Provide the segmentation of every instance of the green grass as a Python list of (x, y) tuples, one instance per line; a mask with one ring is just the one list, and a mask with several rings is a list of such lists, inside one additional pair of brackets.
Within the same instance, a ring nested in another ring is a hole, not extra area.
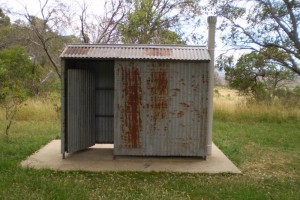
[[(112, 172), (98, 173), (78, 171), (72, 172), (66, 172), (50, 170), (40, 170), (21, 168), (19, 163), (28, 156), (51, 140), (58, 137), (60, 130), (59, 117), (47, 102), (32, 101), (21, 110), (11, 131), (11, 135), (7, 138), (2, 134), (0, 138), (0, 199), (300, 199), (300, 118), (296, 112), (282, 111), (261, 111), (253, 112), (246, 109), (238, 109), (237, 111), (215, 110), (214, 119), (214, 141), (233, 162), (243, 171), (243, 175), (225, 174), (210, 175), (206, 174), (170, 173)], [(0, 127), (3, 127), (3, 120), (0, 120)]]

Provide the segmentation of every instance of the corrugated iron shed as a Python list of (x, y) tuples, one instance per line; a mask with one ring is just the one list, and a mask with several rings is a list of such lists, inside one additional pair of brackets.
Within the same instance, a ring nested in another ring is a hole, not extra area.
[[(134, 156), (190, 156), (205, 157), (207, 153), (207, 145), (208, 121), (208, 91), (210, 54), (207, 48), (203, 46), (153, 45), (108, 45), (72, 44), (67, 46), (61, 55), (63, 76), (62, 107), (64, 115), (62, 119), (62, 153), (66, 152), (71, 153), (88, 147), (97, 143), (114, 143), (114, 155), (119, 156), (127, 155)], [(89, 96), (82, 91), (92, 87), (94, 96)], [(94, 109), (86, 110), (86, 106), (93, 103)], [(82, 76), (89, 73), (92, 77)]]
[(108, 59), (135, 59), (158, 60), (179, 60), (202, 61), (210, 61), (210, 56), (206, 47), (204, 46), (173, 45), (113, 45), (93, 44), (95, 45), (87, 44), (71, 44), (64, 50), (60, 57), (65, 59), (70, 58), (77, 58)]

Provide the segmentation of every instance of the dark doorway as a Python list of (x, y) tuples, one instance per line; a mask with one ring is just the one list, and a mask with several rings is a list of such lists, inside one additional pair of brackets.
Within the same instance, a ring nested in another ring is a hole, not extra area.
[(114, 122), (114, 63), (109, 61), (103, 61), (99, 63), (99, 67), (95, 68), (96, 84), (95, 90), (96, 90), (96, 129), (96, 143), (113, 143), (113, 134), (114, 130), (113, 126)]
[(113, 139), (114, 137), (114, 91), (114, 61), (97, 61), (73, 60), (66, 63), (67, 73), (67, 111), (68, 115), (67, 122), (67, 133), (65, 137), (66, 152), (71, 153), (85, 149), (97, 143), (114, 143)]

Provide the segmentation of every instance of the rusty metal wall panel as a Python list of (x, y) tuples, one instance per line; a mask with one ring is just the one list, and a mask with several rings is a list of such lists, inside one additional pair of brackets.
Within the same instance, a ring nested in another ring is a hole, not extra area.
[(193, 63), (173, 63), (171, 68), (169, 81), (170, 85), (169, 92), (170, 97), (169, 106), (169, 120), (170, 118), (169, 130), (170, 134), (168, 140), (171, 144), (168, 144), (168, 153), (180, 156), (206, 156), (207, 114), (208, 76), (208, 71), (207, 64)]
[(147, 62), (145, 63), (139, 63), (144, 75), (143, 84), (142, 88), (143, 88), (143, 107), (142, 115), (144, 120), (142, 124), (143, 128), (144, 140), (144, 147), (145, 145), (144, 155), (163, 156), (169, 155), (168, 149), (169, 143), (168, 137), (170, 133), (169, 130), (169, 120), (168, 116), (169, 110), (169, 84), (170, 72), (172, 65), (168, 62)]
[(114, 136), (115, 147), (114, 151), (115, 155), (135, 155), (158, 156), (206, 156), (207, 110), (207, 75), (208, 69), (206, 63), (192, 62), (148, 62), (117, 61), (115, 67), (115, 129)]
[(130, 155), (142, 155), (144, 146), (143, 145), (143, 135), (141, 134), (142, 130), (142, 120), (141, 116), (142, 104), (142, 97), (141, 80), (140, 67), (135, 64), (137, 63), (132, 61), (122, 62), (117, 62), (116, 60), (115, 65), (115, 110), (114, 114), (115, 118), (114, 123), (114, 149), (115, 155), (119, 154)]
[(67, 149), (68, 153), (72, 153), (80, 150), (85, 149), (95, 144), (95, 80), (94, 75), (91, 71), (87, 70), (77, 69), (69, 69), (68, 72), (68, 119), (67, 127), (68, 133), (67, 142), (68, 146)]
[(114, 100), (114, 90), (113, 92), (114, 84), (114, 67), (113, 62), (107, 62), (103, 61), (98, 63), (95, 69), (96, 81), (96, 143), (113, 143), (113, 123), (114, 117), (113, 119), (114, 110), (113, 112)]
[(201, 46), (174, 45), (121, 45), (93, 44), (74, 44), (72, 45), (68, 45), (61, 55), (60, 58), (85, 58), (118, 59), (139, 59), (162, 60), (184, 60), (205, 61), (210, 61), (210, 56), (208, 52), (207, 47)]

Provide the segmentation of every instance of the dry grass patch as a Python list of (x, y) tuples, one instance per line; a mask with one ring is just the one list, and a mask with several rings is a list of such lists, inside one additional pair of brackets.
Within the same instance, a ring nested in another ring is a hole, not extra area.
[(48, 121), (56, 120), (61, 117), (60, 116), (60, 111), (55, 109), (55, 105), (54, 107), (52, 100), (42, 99), (31, 99), (27, 101), (26, 101), (17, 114), (15, 120), (20, 121), (32, 120), (41, 121)]
[(216, 87), (214, 90), (214, 114), (218, 116), (218, 113), (224, 113), (232, 115), (240, 115), (248, 117), (270, 117), (274, 116), (277, 118), (287, 118), (291, 117), (296, 118), (300, 121), (300, 109), (296, 108), (292, 105), (288, 106), (277, 103), (276, 102), (272, 103), (258, 103), (252, 102), (247, 96), (239, 94), (237, 90), (230, 89), (225, 87)]
[(290, 178), (294, 177), (298, 175), (297, 171), (287, 167), (287, 166), (294, 161), (289, 157), (285, 154), (287, 153), (274, 152), (271, 150), (264, 150), (266, 151), (261, 154), (263, 155), (258, 155), (250, 160), (243, 163), (240, 167), (244, 174), (247, 176), (258, 179), (263, 179), (276, 177), (277, 178)]

